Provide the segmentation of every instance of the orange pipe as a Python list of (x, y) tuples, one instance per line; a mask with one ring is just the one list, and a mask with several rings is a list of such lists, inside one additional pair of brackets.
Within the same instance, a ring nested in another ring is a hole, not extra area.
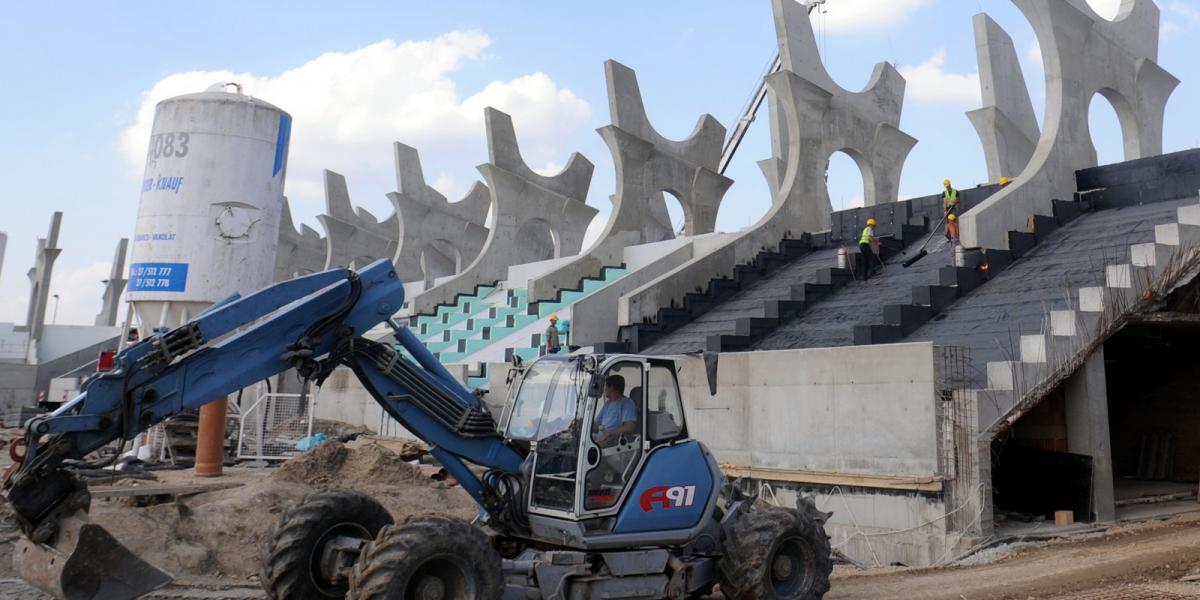
[(215, 477), (223, 475), (225, 428), (225, 420), (228, 401), (227, 397), (221, 397), (200, 407), (197, 443), (195, 455), (194, 475), (198, 477)]

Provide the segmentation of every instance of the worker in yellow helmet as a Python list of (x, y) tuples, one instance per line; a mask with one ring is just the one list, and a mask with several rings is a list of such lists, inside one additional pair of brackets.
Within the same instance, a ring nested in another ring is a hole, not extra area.
[(552, 314), (549, 319), (550, 323), (545, 332), (545, 345), (547, 354), (556, 354), (561, 350), (561, 345), (557, 325), (558, 317), (556, 314)]
[(881, 262), (874, 252), (873, 245), (877, 245), (879, 241), (875, 233), (875, 226), (878, 224), (874, 218), (868, 218), (866, 225), (860, 237), (859, 246), (863, 261), (863, 280), (868, 279), (874, 269), (882, 269)]
[[(946, 179), (943, 183), (944, 188), (943, 199), (943, 206), (946, 224), (945, 229), (945, 235), (950, 239), (950, 229), (952, 224), (957, 231), (957, 225), (956, 221), (959, 210), (959, 191), (953, 187), (950, 180)], [(953, 222), (950, 218), (951, 214), (956, 218)]]
[(1007, 176), (1001, 176), (998, 182), (1001, 187), (1003, 187), (1009, 184), (1010, 180)]

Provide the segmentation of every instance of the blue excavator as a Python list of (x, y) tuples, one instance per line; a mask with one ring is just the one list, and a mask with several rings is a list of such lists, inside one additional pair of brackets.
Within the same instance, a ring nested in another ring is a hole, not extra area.
[[(624, 355), (551, 355), (511, 368), (508, 397), (495, 417), (480, 396), (461, 385), (405, 326), (391, 318), (403, 304), (403, 287), (389, 261), (378, 261), (359, 271), (337, 269), (282, 282), (252, 294), (223, 300), (176, 329), (164, 330), (118, 353), (115, 369), (89, 377), (74, 400), (26, 424), (24, 459), (5, 475), (4, 496), (23, 534), (13, 553), (21, 577), (54, 597), (74, 600), (135, 598), (170, 583), (172, 576), (137, 557), (87, 517), (90, 500), (87, 485), (73, 472), (87, 455), (116, 440), (128, 440), (165, 419), (290, 369), (319, 385), (337, 366), (349, 367), (388, 414), (429, 445), (432, 455), (479, 505), (474, 523), (442, 516), (417, 517), (398, 525), (376, 500), (351, 490), (313, 493), (284, 510), (261, 549), (261, 583), (270, 599), (454, 600), (702, 598), (717, 586), (725, 599), (809, 600), (825, 595), (832, 566), (824, 514), (806, 499), (792, 507), (767, 506), (736, 482), (727, 482), (709, 450), (688, 435), (677, 375), (683, 358)], [(363, 336), (381, 323), (393, 326), (395, 345)], [(715, 390), (715, 360), (709, 359), (709, 389)]]

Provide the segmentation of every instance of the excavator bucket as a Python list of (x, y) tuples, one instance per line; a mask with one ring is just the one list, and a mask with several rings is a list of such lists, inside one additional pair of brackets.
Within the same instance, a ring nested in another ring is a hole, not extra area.
[(80, 512), (61, 521), (56, 542), (51, 546), (42, 545), (22, 537), (14, 549), (14, 564), (18, 573), (26, 582), (60, 600), (131, 600), (164, 586), (172, 581), (173, 576), (141, 559), (120, 543), (100, 525), (90, 522), (85, 513)]

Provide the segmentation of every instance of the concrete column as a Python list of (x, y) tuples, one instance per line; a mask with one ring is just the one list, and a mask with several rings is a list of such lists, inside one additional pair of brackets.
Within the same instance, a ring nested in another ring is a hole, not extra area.
[(1091, 456), (1093, 460), (1093, 500), (1097, 522), (1115, 521), (1115, 501), (1104, 360), (1104, 349), (1100, 346), (1065, 384), (1068, 452)]

